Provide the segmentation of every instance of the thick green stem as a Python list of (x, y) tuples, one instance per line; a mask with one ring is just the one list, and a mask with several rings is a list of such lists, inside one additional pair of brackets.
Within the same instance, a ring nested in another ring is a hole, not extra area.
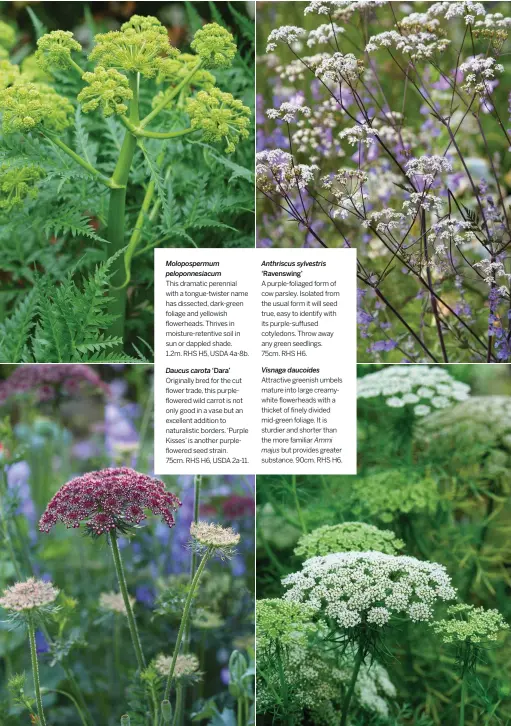
[(171, 664), (166, 684), (164, 698), (165, 700), (169, 699), (170, 692), (176, 663), (184, 633), (186, 624), (188, 620), (191, 604), (198, 584), (203, 571), (212, 552), (213, 548), (210, 546), (205, 553), (199, 565), (192, 581), (190, 587), (185, 604), (180, 624)]
[(460, 707), (459, 722), (459, 726), (465, 726), (465, 709), (467, 690), (466, 679), (463, 675), (461, 685), (461, 696)]
[(178, 685), (176, 691), (176, 701), (175, 712), (173, 722), (173, 726), (178, 726), (179, 722), (179, 719), (182, 708), (183, 696), (183, 692), (182, 687)]
[(362, 644), (359, 645), (354, 664), (352, 676), (348, 690), (342, 706), (342, 715), (341, 717), (340, 726), (346, 726), (348, 722), (348, 718), (350, 705), (355, 689), (359, 671), (363, 661), (364, 655), (364, 649)]
[[(125, 214), (127, 185), (137, 143), (136, 137), (127, 129), (123, 141), (119, 157), (112, 179), (113, 186), (110, 196), (107, 237), (110, 244), (108, 251), (110, 258), (125, 247)], [(120, 255), (115, 261), (112, 268), (111, 285), (112, 289), (111, 294), (112, 299), (109, 304), (109, 313), (116, 318), (108, 328), (108, 335), (120, 338), (124, 337), (127, 298), (126, 289), (123, 285), (125, 278), (124, 263), (123, 256)], [(133, 98), (130, 103), (130, 122), (137, 126), (139, 119), (138, 90), (138, 74), (130, 74), (130, 86), (133, 93)]]
[(28, 627), (30, 647), (31, 657), (31, 661), (33, 677), (37, 712), (40, 726), (46, 726), (46, 722), (43, 709), (40, 687), (36, 645), (35, 636), (35, 629), (33, 615), (29, 611), (28, 620)]
[(125, 606), (127, 614), (127, 618), (131, 637), (134, 649), (139, 670), (145, 669), (146, 665), (141, 645), (140, 639), (129, 596), (123, 567), (120, 552), (118, 546), (116, 534), (114, 530), (110, 535), (110, 541), (118, 582)]

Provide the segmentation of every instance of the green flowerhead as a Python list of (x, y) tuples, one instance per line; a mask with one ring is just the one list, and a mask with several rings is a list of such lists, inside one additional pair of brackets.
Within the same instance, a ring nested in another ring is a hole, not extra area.
[(61, 96), (52, 88), (43, 84), (35, 83), (19, 83), (0, 91), (0, 110), (3, 114), (2, 121), (2, 129), (4, 133), (28, 132), (41, 125), (46, 131), (59, 132), (70, 125), (74, 109), (71, 103), (65, 98)]
[(20, 76), (20, 71), (18, 66), (10, 63), (9, 61), (4, 59), (5, 60), (0, 60), (0, 91), (12, 85), (17, 82)]
[(38, 49), (36, 53), (37, 60), (43, 70), (49, 70), (52, 68), (58, 68), (65, 69), (69, 67), (71, 58), (72, 51), (82, 51), (82, 46), (73, 37), (72, 32), (68, 31), (56, 30), (42, 36), (37, 42)]
[(277, 643), (283, 646), (304, 645), (310, 634), (316, 632), (317, 627), (312, 621), (314, 614), (313, 609), (303, 603), (291, 602), (281, 599), (263, 599), (256, 602), (256, 623), (257, 647), (263, 649), (270, 647)]
[(250, 109), (230, 94), (221, 91), (216, 87), (208, 91), (200, 91), (195, 97), (188, 100), (187, 105), (187, 111), (190, 116), (192, 127), (203, 131), (203, 137), (205, 141), (226, 143), (225, 149), (227, 153), (232, 153), (239, 142), (249, 136)]
[(44, 177), (44, 170), (40, 167), (34, 165), (30, 165), (19, 167), (11, 167), (5, 163), (0, 166), (0, 210), (10, 211), (14, 207), (23, 203), (26, 198), (34, 198), (38, 192), (36, 185), (37, 181)]
[(232, 34), (224, 28), (216, 23), (211, 23), (206, 25), (195, 33), (191, 46), (192, 50), (199, 56), (205, 68), (225, 68), (230, 66), (237, 50)]
[(360, 522), (348, 522), (337, 525), (320, 527), (307, 534), (301, 536), (294, 551), (297, 556), (307, 559), (317, 556), (322, 556), (337, 552), (360, 551), (376, 551), (391, 555), (396, 554), (404, 547), (404, 542), (396, 537), (393, 531), (387, 530), (382, 530), (373, 525)]
[(178, 51), (170, 45), (166, 29), (156, 18), (148, 17), (134, 16), (131, 20), (123, 25), (120, 31), (113, 31), (95, 36), (95, 45), (89, 57), (91, 61), (97, 62), (100, 66), (120, 69), (130, 73), (140, 73), (147, 77), (154, 77), (158, 70), (158, 63), (162, 57), (171, 57), (177, 55)]
[(0, 20), (0, 46), (6, 50), (10, 50), (15, 44), (16, 40), (16, 32), (14, 28), (8, 24)]
[[(160, 60), (159, 67), (158, 81), (172, 86), (176, 85), (185, 79), (197, 65), (197, 56), (187, 53), (181, 53), (174, 58), (165, 58)], [(189, 84), (192, 88), (197, 89), (209, 90), (215, 85), (216, 79), (211, 73), (205, 70), (198, 69), (192, 77)]]
[(495, 609), (487, 609), (464, 604), (449, 606), (447, 612), (448, 618), (434, 622), (432, 626), (435, 632), (440, 636), (444, 643), (470, 643), (476, 645), (483, 645), (488, 642), (496, 641), (500, 632), (508, 630), (509, 626), (499, 612)]
[(78, 95), (78, 101), (82, 104), (82, 109), (85, 113), (93, 111), (100, 107), (106, 117), (115, 114), (125, 114), (129, 108), (127, 102), (132, 99), (133, 93), (129, 86), (127, 77), (112, 67), (107, 69), (98, 65), (93, 72), (86, 72), (82, 77), (87, 84)]

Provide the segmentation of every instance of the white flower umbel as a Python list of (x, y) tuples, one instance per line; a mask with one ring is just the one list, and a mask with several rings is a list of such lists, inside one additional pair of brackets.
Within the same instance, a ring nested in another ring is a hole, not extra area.
[(478, 2), (473, 2), (469, 1), (457, 2), (446, 1), (434, 3), (430, 5), (427, 11), (427, 14), (430, 18), (439, 16), (443, 16), (447, 20), (458, 17), (467, 16), (472, 19), (477, 16), (484, 16), (486, 12), (482, 3)]
[(297, 103), (283, 102), (278, 109), (270, 109), (266, 111), (268, 118), (276, 120), (282, 120), (288, 123), (294, 123), (297, 119), (298, 115), (301, 115), (306, 118), (310, 117), (311, 113), (311, 109), (308, 107)]
[(452, 167), (451, 163), (447, 158), (436, 155), (431, 156), (424, 156), (412, 159), (406, 163), (406, 175), (411, 178), (415, 176), (421, 177), (425, 184), (432, 184), (437, 174), (444, 173), (448, 173), (452, 172)]
[(447, 370), (438, 366), (416, 365), (406, 366), (389, 366), (374, 373), (369, 374), (358, 379), (357, 398), (372, 398), (380, 396), (385, 397), (387, 406), (399, 408), (409, 405), (414, 405), (414, 413), (418, 416), (424, 416), (430, 413), (432, 409), (440, 409), (468, 399), (470, 395), (470, 386), (453, 378)]
[(495, 58), (489, 57), (478, 56), (470, 59), (460, 65), (459, 69), (464, 75), (464, 83), (462, 87), (467, 93), (476, 93), (480, 95), (488, 95), (492, 90), (492, 82), (495, 77), (495, 73), (504, 73), (504, 66), (496, 62)]
[(266, 52), (269, 53), (276, 50), (277, 46), (280, 44), (285, 44), (289, 45), (292, 43), (299, 41), (307, 34), (305, 30), (296, 26), (282, 26), (273, 30), (272, 30), (268, 38)]
[(341, 131), (339, 135), (339, 139), (346, 139), (351, 145), (355, 145), (359, 143), (369, 146), (373, 143), (376, 132), (373, 128), (364, 123), (353, 127), (347, 128)]
[(425, 31), (405, 34), (396, 30), (386, 31), (370, 38), (368, 43), (365, 49), (368, 54), (376, 51), (380, 48), (389, 48), (394, 49), (407, 55), (413, 59), (428, 59), (435, 54), (445, 52), (451, 41), (444, 37), (439, 37), (433, 33)]
[(334, 23), (325, 23), (310, 31), (308, 37), (307, 44), (309, 47), (313, 47), (319, 44), (323, 44), (331, 42), (335, 42), (337, 35), (344, 33), (344, 28)]
[(341, 628), (352, 629), (366, 622), (378, 628), (384, 627), (393, 616), (407, 617), (413, 621), (427, 621), (431, 619), (437, 602), (455, 600), (456, 591), (444, 566), (436, 563), (418, 560), (414, 557), (389, 555), (374, 551), (337, 553), (309, 559), (303, 565), (302, 571), (283, 577), (282, 584), (289, 589), (283, 597), (288, 601), (306, 603), (321, 616), (335, 621)]
[(330, 80), (336, 83), (346, 83), (350, 85), (355, 84), (358, 80), (363, 70), (363, 66), (356, 58), (353, 54), (344, 54), (337, 52), (325, 58), (316, 66), (315, 75), (319, 78), (324, 81)]
[(284, 195), (291, 189), (304, 189), (313, 179), (319, 168), (315, 165), (294, 164), (292, 155), (279, 149), (259, 152), (256, 156), (256, 175), (257, 187), (264, 193), (276, 193)]

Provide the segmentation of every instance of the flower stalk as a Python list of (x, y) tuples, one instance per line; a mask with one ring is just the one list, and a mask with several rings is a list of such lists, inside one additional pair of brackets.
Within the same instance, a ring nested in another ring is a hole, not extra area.
[(46, 721), (43, 708), (40, 685), (36, 643), (35, 636), (35, 627), (33, 614), (30, 611), (27, 616), (27, 621), (31, 658), (31, 662), (34, 685), (36, 704), (38, 718), (41, 726), (46, 726)]

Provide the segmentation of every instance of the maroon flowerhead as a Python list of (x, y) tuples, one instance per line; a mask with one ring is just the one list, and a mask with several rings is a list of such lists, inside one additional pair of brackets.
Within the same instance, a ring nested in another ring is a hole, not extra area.
[(40, 402), (54, 399), (59, 389), (67, 396), (76, 396), (86, 388), (109, 394), (109, 388), (92, 367), (84, 364), (32, 364), (18, 367), (5, 381), (0, 382), (0, 404), (12, 397), (30, 393)]
[(54, 525), (61, 521), (69, 528), (78, 528), (83, 522), (88, 533), (97, 536), (115, 530), (124, 533), (131, 527), (140, 523), (146, 518), (145, 510), (149, 510), (161, 518), (170, 528), (175, 524), (174, 513), (182, 503), (173, 493), (166, 491), (164, 482), (128, 468), (109, 468), (88, 473), (74, 479), (62, 486), (49, 503), (39, 522), (39, 527), (42, 532), (49, 532)]

